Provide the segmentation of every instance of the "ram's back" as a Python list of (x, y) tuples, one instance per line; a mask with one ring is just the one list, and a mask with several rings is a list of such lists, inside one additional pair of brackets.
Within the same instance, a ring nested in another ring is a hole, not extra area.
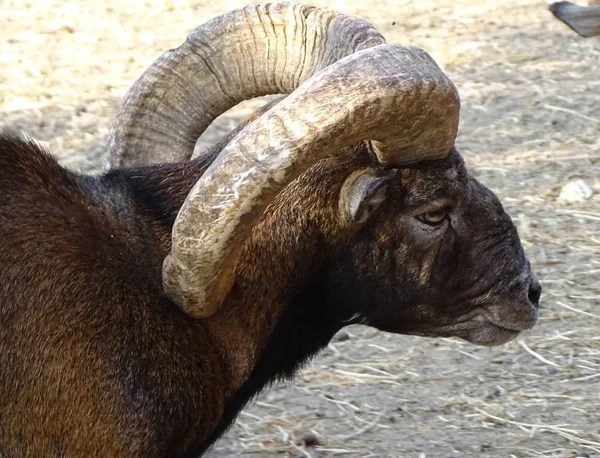
[(0, 347), (0, 456), (131, 456), (175, 453), (180, 444), (163, 443), (160, 437), (174, 437), (172, 430), (180, 430), (182, 443), (192, 439), (194, 426), (209, 405), (182, 383), (192, 374), (196, 381), (208, 376), (202, 372), (206, 362), (192, 359), (190, 350), (198, 341), (192, 341), (191, 323), (183, 314), (173, 310), (160, 291), (160, 250), (152, 245), (152, 236), (134, 215), (123, 216), (124, 211), (134, 212), (128, 199), (120, 198), (119, 186), (110, 188), (98, 178), (83, 178), (60, 167), (53, 158), (35, 144), (15, 138), (0, 135)]

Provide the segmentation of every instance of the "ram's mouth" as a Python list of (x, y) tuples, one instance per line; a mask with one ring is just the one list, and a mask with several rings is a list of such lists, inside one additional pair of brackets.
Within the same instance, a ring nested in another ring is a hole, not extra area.
[(522, 331), (506, 328), (488, 321), (487, 321), (472, 329), (464, 335), (458, 336), (469, 342), (477, 345), (490, 347), (502, 345), (516, 338)]
[[(514, 313), (514, 316), (503, 317), (493, 311), (492, 307), (482, 307), (477, 310), (477, 315), (473, 317), (473, 321), (487, 322), (500, 328), (515, 331), (524, 331), (533, 328), (538, 319), (538, 314), (537, 310), (532, 306), (527, 308), (521, 313)], [(514, 310), (519, 310), (516, 306)]]
[(490, 347), (502, 345), (516, 338), (521, 332), (531, 329), (537, 321), (538, 317), (537, 309), (524, 303), (516, 302), (508, 305), (500, 303), (484, 307), (480, 305), (458, 319), (446, 317), (446, 323), (442, 324), (429, 323), (425, 326), (408, 328), (404, 326), (395, 326), (391, 323), (376, 325), (378, 329), (388, 332), (434, 338), (445, 337), (456, 337), (477, 345)]
[(509, 320), (503, 320), (487, 308), (482, 308), (477, 311), (478, 313), (469, 320), (471, 325), (460, 337), (474, 344), (485, 346), (495, 346), (502, 345), (516, 338), (522, 332), (531, 329), (537, 321), (537, 311), (532, 312), (529, 316), (524, 315), (522, 320), (515, 320), (514, 317)]

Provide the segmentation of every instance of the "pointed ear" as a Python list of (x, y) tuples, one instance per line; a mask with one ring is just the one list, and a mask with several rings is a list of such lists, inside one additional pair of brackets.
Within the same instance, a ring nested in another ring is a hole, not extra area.
[(374, 169), (370, 168), (356, 171), (351, 174), (343, 183), (340, 194), (340, 210), (344, 219), (354, 223), (363, 223), (377, 210), (384, 201), (387, 194), (388, 183), (394, 172), (385, 175)]

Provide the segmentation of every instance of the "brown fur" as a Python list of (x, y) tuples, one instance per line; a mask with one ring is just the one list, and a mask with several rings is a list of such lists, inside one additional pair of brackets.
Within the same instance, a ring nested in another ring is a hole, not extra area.
[[(362, 144), (319, 162), (291, 184), (270, 205), (245, 244), (237, 267), (235, 287), (221, 312), (206, 320), (193, 321), (165, 297), (161, 289), (161, 265), (170, 248), (170, 230), (186, 194), (225, 143), (193, 162), (112, 171), (101, 177), (86, 177), (64, 170), (34, 143), (0, 135), (0, 387), (0, 457), (31, 456), (198, 456), (220, 436), (244, 405), (268, 383), (290, 375), (347, 323), (362, 322), (394, 332), (427, 335), (456, 335), (481, 344), (499, 344), (518, 334), (510, 329), (526, 329), (534, 324), (538, 311), (527, 299), (535, 282), (512, 223), (492, 193), (468, 176), (459, 155), (454, 151), (448, 159), (398, 171), (386, 188), (386, 200), (364, 223), (355, 224), (338, 209), (343, 180), (357, 170), (380, 172), (368, 148)], [(442, 199), (452, 207), (453, 218), (444, 231), (424, 225), (414, 218)], [(472, 320), (481, 313), (497, 324)]]

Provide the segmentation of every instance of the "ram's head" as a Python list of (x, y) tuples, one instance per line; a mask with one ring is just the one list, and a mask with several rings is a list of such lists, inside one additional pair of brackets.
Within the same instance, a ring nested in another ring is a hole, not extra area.
[[(290, 94), (267, 108), (227, 140), (217, 156), (190, 192), (174, 223), (171, 253), (164, 262), (163, 276), (166, 293), (196, 319), (211, 316), (227, 303), (232, 286), (240, 279), (248, 239), (265, 236), (261, 232), (276, 217), (287, 231), (297, 231), (297, 244), (310, 242), (325, 254), (306, 284), (317, 283), (327, 309), (322, 314), (342, 323), (366, 323), (388, 331), (431, 336), (458, 336), (482, 345), (503, 344), (536, 322), (541, 288), (531, 270), (515, 228), (493, 193), (469, 175), (455, 145), (460, 103), (455, 87), (427, 54), (418, 48), (386, 44), (382, 36), (363, 20), (304, 5), (277, 4), (245, 8), (216, 19), (191, 33), (185, 45), (162, 56), (133, 86), (116, 121), (110, 141), (110, 164), (119, 166), (190, 159), (196, 139), (218, 115), (243, 100), (273, 93)], [(277, 225), (270, 224), (270, 240), (277, 237)], [(264, 266), (263, 276), (270, 276), (273, 266)]]
[(468, 174), (462, 159), (455, 149), (447, 158), (400, 169), (381, 192), (381, 207), (371, 220), (338, 254), (331, 266), (329, 290), (334, 302), (352, 310), (356, 322), (369, 324), (388, 331), (429, 336), (459, 336), (471, 342), (484, 345), (497, 345), (512, 339), (521, 331), (532, 327), (537, 319), (541, 288), (523, 251), (516, 229), (497, 198), (491, 191)]

